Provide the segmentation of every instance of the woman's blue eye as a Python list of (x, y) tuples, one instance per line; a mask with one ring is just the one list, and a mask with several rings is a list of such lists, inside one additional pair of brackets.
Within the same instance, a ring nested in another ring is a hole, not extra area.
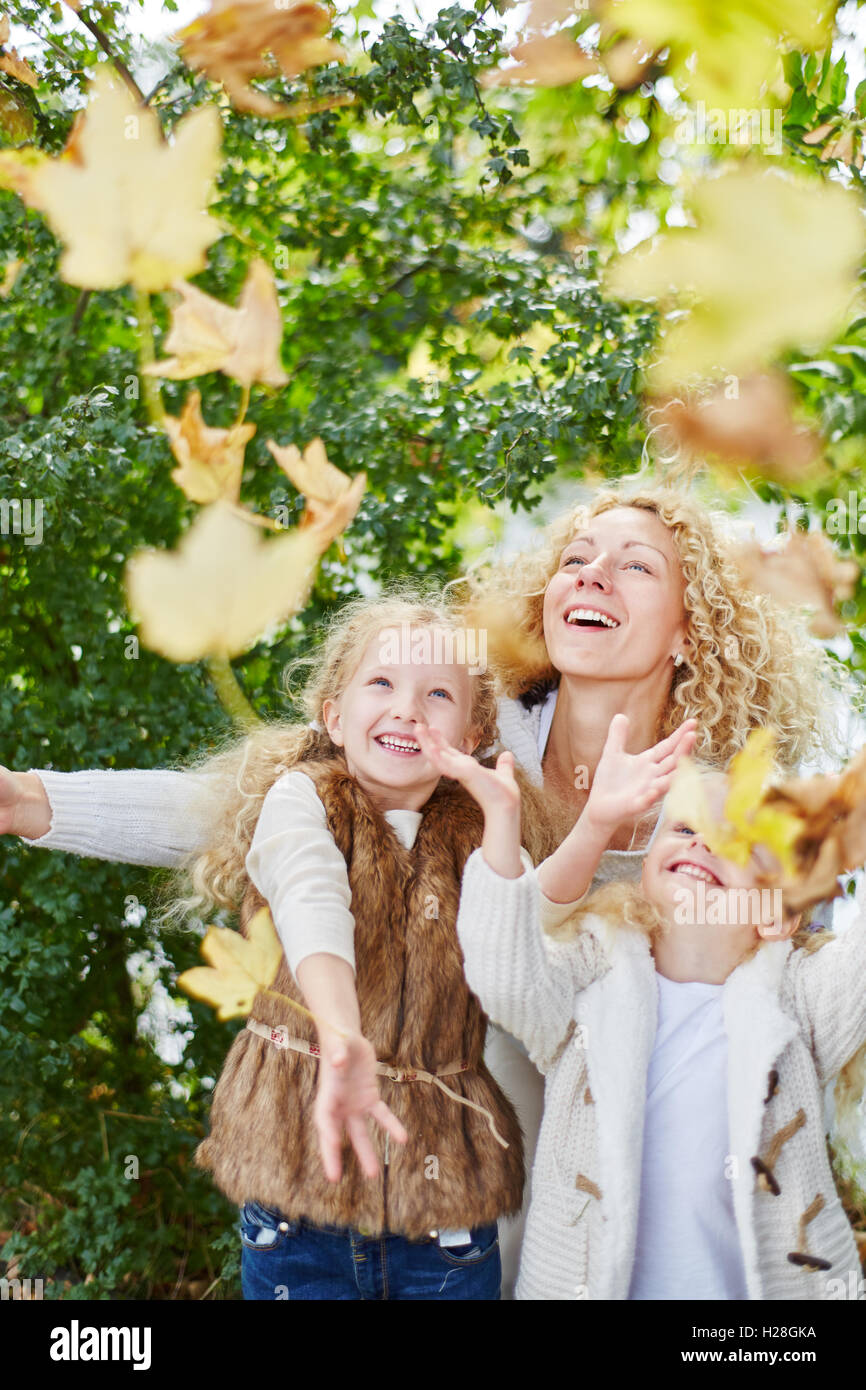
[(575, 556), (571, 556), (563, 563), (566, 565), (577, 564), (581, 565), (587, 563), (584, 557)]
[(636, 567), (646, 573), (651, 573), (648, 567), (640, 562), (630, 562), (627, 568)]

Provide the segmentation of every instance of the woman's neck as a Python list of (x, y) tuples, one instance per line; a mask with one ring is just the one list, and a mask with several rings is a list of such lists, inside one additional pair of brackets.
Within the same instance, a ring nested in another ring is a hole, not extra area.
[[(642, 683), (585, 681), (578, 677), (563, 674), (560, 681), (550, 732), (542, 763), (544, 783), (574, 810), (576, 819), (585, 805), (613, 717), (617, 713), (627, 714), (630, 723), (628, 751), (637, 753), (651, 747), (658, 739), (658, 731), (668, 696), (667, 689), (648, 688)], [(633, 848), (634, 825), (622, 825), (612, 839), (609, 847), (617, 849)]]

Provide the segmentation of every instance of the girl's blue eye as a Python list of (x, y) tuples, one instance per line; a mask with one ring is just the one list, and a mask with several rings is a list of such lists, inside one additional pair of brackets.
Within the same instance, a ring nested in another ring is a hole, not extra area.
[(694, 835), (695, 833), (689, 826), (681, 823), (674, 826), (674, 833), (683, 834), (690, 836)]
[(449, 692), (443, 688), (436, 688), (429, 693), (432, 695), (444, 695), (446, 699), (450, 700), (452, 698), (450, 692)]
[(371, 685), (380, 684), (384, 684), (390, 688), (391, 682), (385, 677), (380, 676), (372, 679), (370, 682)]

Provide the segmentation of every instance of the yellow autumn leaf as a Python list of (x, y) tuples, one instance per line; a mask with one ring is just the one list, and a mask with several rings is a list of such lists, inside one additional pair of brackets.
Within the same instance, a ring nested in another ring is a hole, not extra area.
[(696, 376), (745, 375), (790, 346), (818, 347), (841, 327), (854, 301), (859, 266), (866, 250), (866, 223), (858, 195), (836, 184), (749, 164), (696, 183), (691, 201), (698, 227), (673, 230), (656, 239), (649, 249), (635, 248), (608, 270), (607, 290), (621, 298), (685, 300), (689, 309), (663, 330), (660, 356), (647, 375), (653, 389), (663, 394)]
[(10, 49), (0, 56), (0, 70), (12, 76), (22, 83), (35, 88), (39, 82), (39, 77), (25, 60), (20, 57), (15, 49)]
[(253, 78), (273, 77), (279, 70), (287, 77), (293, 77), (312, 67), (345, 57), (344, 49), (326, 36), (331, 24), (331, 13), (326, 7), (309, 0), (290, 0), (276, 5), (273, 0), (211, 0), (210, 9), (173, 36), (181, 42), (181, 57), (189, 66), (205, 72), (208, 77), (223, 84), (236, 108), (271, 118), (294, 114), (292, 107), (276, 102), (249, 84)]
[(284, 386), (289, 380), (279, 361), (283, 326), (273, 273), (264, 261), (257, 259), (251, 263), (236, 309), (227, 305), (189, 284), (178, 281), (174, 287), (181, 294), (181, 302), (173, 310), (171, 328), (166, 338), (165, 348), (172, 356), (146, 366), (145, 373), (176, 380), (186, 379), (218, 370), (248, 387), (255, 381), (273, 387)]
[(756, 847), (764, 847), (776, 856), (786, 873), (792, 872), (794, 864), (793, 847), (803, 830), (803, 820), (778, 807), (765, 804), (769, 781), (773, 773), (776, 736), (774, 730), (760, 729), (750, 733), (742, 750), (732, 759), (727, 775), (727, 787), (721, 819), (712, 813), (706, 791), (706, 779), (691, 759), (683, 759), (677, 769), (666, 802), (666, 815), (685, 822), (699, 833), (712, 853), (741, 866), (747, 865)]
[(727, 0), (722, 5), (716, 0), (608, 0), (602, 11), (609, 28), (638, 36), (655, 48), (670, 47), (669, 71), (692, 97), (727, 108), (759, 106), (763, 90), (774, 83), (781, 73), (780, 53), (788, 46), (811, 51), (830, 45), (835, 4), (823, 0)]
[(220, 1021), (249, 1015), (258, 992), (273, 985), (284, 953), (268, 908), (263, 906), (249, 921), (246, 936), (226, 928), (210, 927), (202, 942), (201, 953), (210, 965), (206, 967), (194, 967), (178, 977), (178, 986), (192, 996), (215, 1007)]
[(177, 552), (145, 550), (134, 555), (127, 566), (126, 581), (130, 607), (140, 620), (142, 641), (175, 662), (192, 662), (207, 656), (230, 658), (247, 650), (268, 628), (284, 622), (301, 609), (310, 591), (317, 559), (325, 547), (316, 528), (303, 528), (266, 542), (259, 527), (246, 520), (226, 502), (215, 502), (201, 512), (182, 540)]
[(301, 452), (295, 445), (279, 446), (273, 441), (268, 441), (268, 448), (280, 467), (299, 492), (305, 497), (307, 505), (301, 523), (302, 528), (312, 527), (321, 535), (324, 548), (346, 529), (356, 514), (366, 485), (366, 476), (363, 472), (352, 479), (329, 461), (322, 440), (317, 437)]
[(44, 212), (55, 234), (65, 245), (60, 274), (69, 283), (92, 289), (111, 289), (130, 282), (142, 291), (155, 292), (205, 268), (207, 248), (222, 234), (220, 226), (206, 211), (219, 161), (222, 124), (215, 107), (205, 107), (184, 117), (175, 125), (171, 144), (164, 142), (156, 113), (141, 107), (106, 64), (93, 75), (86, 111), (77, 121), (61, 156), (36, 161), (25, 151), (15, 160), (0, 159), (0, 176), (33, 206)]
[(249, 423), (236, 424), (227, 430), (206, 426), (201, 413), (201, 395), (195, 390), (186, 401), (180, 417), (165, 415), (164, 425), (180, 467), (172, 471), (172, 478), (190, 500), (200, 503), (211, 503), (221, 498), (236, 502), (239, 496), (246, 445), (256, 432), (256, 425)]

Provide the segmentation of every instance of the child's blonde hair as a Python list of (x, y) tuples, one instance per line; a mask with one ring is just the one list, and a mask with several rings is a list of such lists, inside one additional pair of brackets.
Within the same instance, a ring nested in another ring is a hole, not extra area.
[(743, 746), (750, 728), (769, 724), (779, 730), (779, 762), (789, 770), (821, 750), (838, 759), (842, 754), (832, 714), (832, 694), (845, 679), (797, 615), (745, 586), (727, 542), (722, 539), (709, 513), (686, 493), (673, 487), (631, 486), (598, 490), (590, 501), (561, 515), (547, 529), (539, 545), (466, 577), (463, 600), (469, 613), (503, 609), (501, 628), (509, 640), (490, 644), (490, 657), (506, 695), (527, 697), (552, 686), (560, 679), (546, 652), (543, 634), (543, 592), (558, 569), (561, 553), (575, 533), (595, 517), (613, 508), (630, 507), (651, 511), (669, 529), (685, 581), (684, 602), (692, 648), (688, 662), (675, 669), (658, 737), (669, 735), (687, 716), (698, 718), (699, 753), (719, 767)]
[[(308, 680), (293, 701), (302, 711), (305, 722), (271, 721), (196, 764), (192, 771), (209, 774), (205, 793), (209, 806), (216, 808), (210, 818), (209, 848), (184, 864), (167, 893), (171, 900), (161, 920), (170, 924), (216, 906), (238, 908), (247, 884), (245, 861), (266, 793), (282, 774), (305, 761), (342, 755), (323, 726), (324, 701), (338, 699), (353, 676), (370, 642), (379, 634), (407, 623), (411, 629), (443, 629), (457, 637), (464, 630), (461, 618), (437, 590), (402, 587), (384, 598), (360, 598), (349, 602), (331, 618), (325, 638), (314, 657), (293, 663), (286, 672), (287, 688), (293, 671), (305, 663), (312, 668)], [(497, 740), (494, 680), (485, 669), (470, 670), (472, 697), (470, 723), (479, 753)], [(460, 661), (471, 644), (452, 643)]]

